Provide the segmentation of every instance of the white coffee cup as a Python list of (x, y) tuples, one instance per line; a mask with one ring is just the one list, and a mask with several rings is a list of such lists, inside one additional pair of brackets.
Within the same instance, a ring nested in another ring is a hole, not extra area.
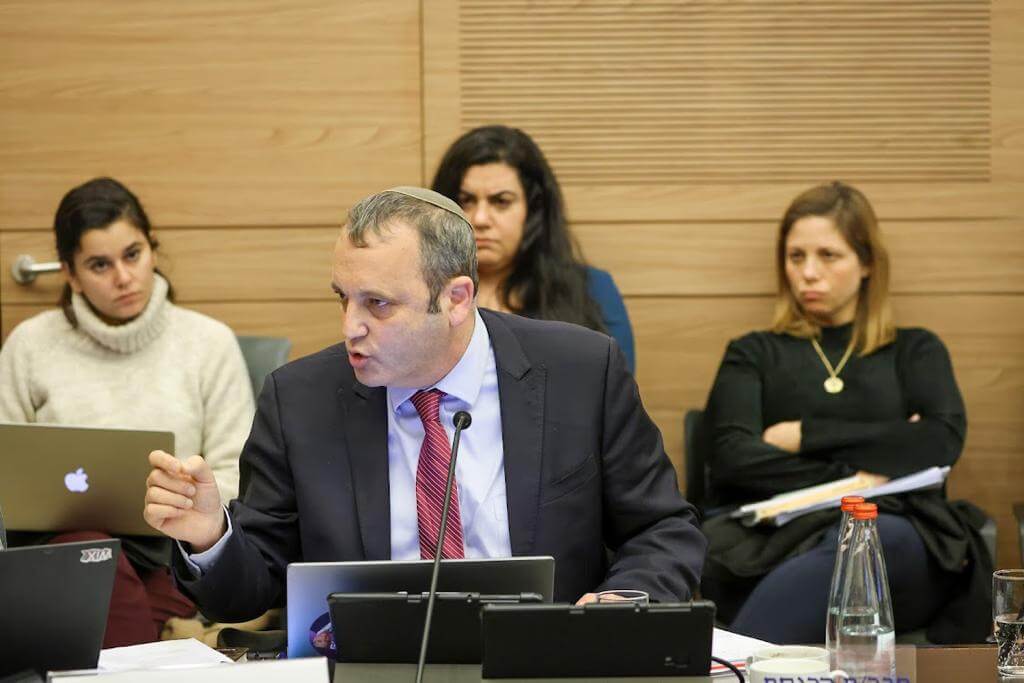
[(829, 671), (827, 664), (815, 659), (780, 657), (754, 661), (748, 668), (748, 680), (752, 683), (782, 683), (782, 679), (796, 683), (809, 683), (813, 680), (819, 681), (826, 679), (844, 681), (847, 676), (843, 671)]
[(747, 661), (748, 666), (755, 661), (783, 658), (794, 659), (807, 659), (819, 661), (827, 668), (830, 663), (829, 653), (825, 648), (799, 645), (775, 645), (764, 647), (754, 651)]

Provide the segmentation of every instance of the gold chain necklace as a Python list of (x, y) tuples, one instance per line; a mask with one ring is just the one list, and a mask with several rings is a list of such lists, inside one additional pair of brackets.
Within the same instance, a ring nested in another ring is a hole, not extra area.
[(843, 391), (844, 387), (844, 382), (838, 376), (850, 358), (854, 347), (854, 343), (852, 339), (838, 365), (834, 369), (816, 339), (812, 337), (810, 340), (813, 346), (829, 373), (829, 377), (825, 380), (823, 385), (826, 392), (833, 394), (837, 394)]

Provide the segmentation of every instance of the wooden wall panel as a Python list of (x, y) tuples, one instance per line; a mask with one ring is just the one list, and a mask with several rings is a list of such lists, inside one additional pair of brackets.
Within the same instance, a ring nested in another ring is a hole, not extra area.
[[(736, 223), (680, 223), (587, 223), (574, 226), (588, 258), (612, 272), (621, 291), (628, 296), (771, 295), (774, 291), (773, 253), (776, 225), (768, 222)], [(285, 228), (219, 228), (158, 230), (161, 267), (173, 281), (182, 301), (309, 300), (327, 296), (333, 244), (339, 232), (337, 225)], [(1021, 226), (1013, 221), (927, 222), (894, 221), (885, 226), (893, 262), (893, 290), (898, 293), (1024, 293), (1024, 239), (1020, 239)], [(57, 298), (62, 280), (59, 275), (41, 276), (31, 286), (19, 286), (7, 274), (18, 255), (31, 254), (38, 262), (55, 258), (50, 231), (6, 231), (0, 231), (0, 298), (7, 303), (49, 303)]]
[[(331, 297), (330, 274), (334, 242), (340, 232), (337, 226), (286, 228), (220, 228), (155, 230), (159, 242), (158, 265), (174, 285), (179, 301), (202, 301), (319, 300)], [(17, 285), (8, 274), (19, 254), (30, 254), (37, 262), (55, 259), (52, 233), (40, 231), (9, 231), (0, 231), (0, 299), (5, 303), (30, 303), (47, 304), (56, 300), (64, 283), (61, 274), (41, 274), (31, 285)]]
[[(577, 223), (573, 226), (588, 259), (613, 273), (620, 288), (629, 295), (738, 295), (775, 293), (774, 252), (778, 221), (697, 223), (666, 222)], [(882, 225), (892, 262), (891, 290), (898, 293), (1024, 292), (1024, 244), (1021, 221), (999, 220), (938, 221), (887, 221)]]
[[(840, 178), (837, 174), (827, 174), (802, 183), (748, 184), (729, 183), (708, 185), (689, 183), (675, 186), (659, 184), (587, 185), (567, 185), (563, 188), (570, 213), (576, 221), (589, 222), (607, 221), (624, 222), (647, 221), (753, 221), (778, 218), (792, 199), (812, 185)], [(1019, 220), (1024, 213), (1024, 195), (1020, 191), (1020, 181), (1012, 181), (1004, 174), (989, 183), (900, 183), (857, 182), (857, 186), (870, 198), (881, 220), (954, 220), (999, 219)], [(1024, 138), (1018, 143), (1016, 134), (1008, 131), (1007, 141), (1024, 146)], [(1024, 81), (1024, 68), (1017, 77)]]
[(148, 0), (126, 4), (109, 0), (82, 3), (36, 0), (0, 3), (0, 228), (42, 228), (50, 225), (59, 198), (73, 185), (102, 173), (122, 179), (142, 198), (156, 224), (172, 226), (329, 224), (340, 222), (349, 203), (378, 188), (418, 182), (421, 171), (419, 0), (349, 0), (343, 3), (321, 0), (237, 2), (225, 0), (183, 4)]
[[(1024, 3), (1008, 0), (993, 0), (993, 15), (991, 41), (992, 85), (991, 94), (993, 138), (991, 154), (992, 166), (996, 176), (1003, 182), (1019, 185), (1024, 182), (1024, 92), (1024, 51), (1019, 49), (1024, 31)], [(1019, 220), (1024, 211), (1018, 211), (1015, 215)], [(1018, 197), (1024, 202), (1024, 193), (1018, 192)]]
[[(987, 0), (963, 0), (938, 4), (911, 2), (855, 3), (833, 0), (814, 2), (649, 2), (609, 5), (602, 3), (461, 0), (459, 21), (463, 127), (470, 127), (505, 118), (535, 132), (567, 184), (688, 183), (806, 181), (829, 175), (867, 180), (988, 181), (990, 176), (989, 52), (991, 9)], [(581, 143), (581, 138), (602, 140), (600, 145)]]
[[(443, 95), (424, 91), (427, 169), (433, 169), (448, 142), (461, 131), (482, 123), (503, 122), (524, 127), (539, 141), (562, 179), (573, 216), (579, 221), (748, 220), (777, 215), (788, 200), (809, 184), (841, 176), (862, 186), (884, 218), (1018, 217), (1024, 213), (1024, 198), (1019, 190), (1024, 165), (1023, 106), (1019, 85), (1024, 79), (1024, 59), (1015, 45), (1021, 42), (1024, 7), (1009, 0), (952, 0), (939, 4), (909, 0), (886, 2), (679, 2), (590, 3), (521, 1), (496, 4), (480, 0), (438, 0), (426, 7), (425, 72), (449, 75)], [(457, 90), (459, 120), (453, 119), (451, 87)]]

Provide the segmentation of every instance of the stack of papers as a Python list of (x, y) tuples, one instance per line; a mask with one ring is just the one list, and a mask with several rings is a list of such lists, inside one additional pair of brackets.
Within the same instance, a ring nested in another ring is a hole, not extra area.
[(874, 475), (859, 475), (775, 496), (767, 500), (742, 506), (730, 514), (748, 527), (763, 522), (769, 522), (777, 526), (781, 526), (796, 518), (818, 510), (839, 507), (842, 497), (849, 495), (859, 495), (867, 498), (941, 487), (950, 471), (950, 467), (933, 467), (874, 486)]
[(109, 672), (143, 669), (148, 670), (163, 668), (182, 668), (227, 663), (233, 663), (231, 659), (193, 638), (187, 639), (169, 640), (101, 650), (98, 665), (98, 670)]
[[(772, 643), (730, 632), (716, 627), (713, 632), (712, 655), (730, 662), (741, 671), (745, 672), (747, 657), (760, 648), (772, 645)], [(712, 677), (727, 676), (735, 676), (732, 672), (722, 664), (712, 661), (710, 672)]]
[(195, 639), (182, 639), (147, 643), (138, 645), (104, 649), (100, 653), (97, 669), (49, 672), (49, 680), (87, 676), (91, 678), (106, 674), (112, 675), (127, 672), (134, 672), (140, 676), (142, 672), (171, 671), (189, 668), (208, 667), (212, 665), (233, 664), (231, 659)]
[(329, 670), (326, 658), (313, 657), (288, 660), (273, 660), (235, 664), (227, 657), (195, 639), (184, 639), (150, 643), (139, 645), (101, 650), (97, 670), (50, 672), (48, 679), (57, 683), (78, 681), (84, 676), (97, 683), (180, 683), (185, 680), (191, 683), (292, 683), (299, 681), (314, 683), (330, 683)]

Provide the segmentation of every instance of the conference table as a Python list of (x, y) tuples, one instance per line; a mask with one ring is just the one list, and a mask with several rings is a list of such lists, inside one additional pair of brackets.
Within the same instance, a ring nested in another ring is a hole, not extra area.
[[(897, 645), (897, 680), (902, 683), (997, 683), (1002, 680), (1008, 682), (1013, 679), (1000, 679), (996, 672), (995, 661), (995, 649), (994, 645), (928, 646)], [(333, 683), (347, 683), (355, 681), (370, 683), (408, 682), (414, 680), (415, 665), (340, 664), (335, 666)], [(474, 683), (482, 680), (479, 665), (428, 665), (423, 680), (429, 683)], [(649, 683), (704, 683), (711, 682), (724, 683), (737, 680), (734, 675), (713, 677), (687, 677), (617, 678), (586, 679), (611, 682), (618, 681), (645, 681)], [(499, 679), (511, 683), (544, 683), (548, 681), (584, 680), (580, 679)]]
[[(233, 665), (220, 665), (198, 669), (165, 668), (148, 671), (134, 670), (87, 677), (91, 681), (107, 681), (117, 683), (227, 683), (326, 683), (328, 676), (328, 663), (322, 659), (270, 660)], [(999, 679), (995, 669), (995, 647), (991, 645), (929, 646), (897, 645), (897, 683), (1010, 683), (1011, 679)], [(426, 669), (424, 680), (428, 683), (474, 683), (485, 680), (500, 680), (506, 683), (544, 683), (548, 681), (629, 681), (653, 683), (725, 682), (737, 680), (733, 675), (714, 677), (672, 677), (560, 679), (482, 679), (479, 665), (445, 665), (431, 664)], [(333, 683), (409, 683), (414, 680), (415, 666), (408, 664), (337, 664), (333, 672)], [(53, 679), (55, 683), (66, 681), (72, 683), (82, 678), (63, 677), (82, 672), (69, 672)], [(791, 683), (800, 683), (798, 678)]]

